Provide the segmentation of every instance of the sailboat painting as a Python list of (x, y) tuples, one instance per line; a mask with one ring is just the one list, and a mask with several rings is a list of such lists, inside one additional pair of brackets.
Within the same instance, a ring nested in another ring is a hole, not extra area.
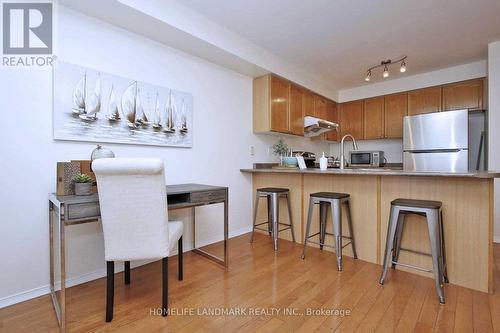
[(53, 122), (54, 140), (61, 140), (118, 143), (181, 147), (192, 148), (193, 128), (193, 98), (191, 94), (122, 77), (96, 70), (64, 62), (59, 62), (54, 68)]

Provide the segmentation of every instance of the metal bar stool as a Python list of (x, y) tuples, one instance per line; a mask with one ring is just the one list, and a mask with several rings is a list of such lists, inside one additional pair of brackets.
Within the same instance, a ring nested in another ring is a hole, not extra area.
[[(252, 235), (250, 242), (253, 242), (254, 232), (257, 228), (257, 230), (267, 231), (273, 238), (273, 245), (274, 251), (278, 251), (278, 233), (290, 229), (291, 231), (293, 243), (295, 240), (294, 231), (293, 227), (291, 207), (289, 193), (289, 189), (285, 188), (269, 188), (261, 188), (256, 190), (255, 205), (254, 210)], [(268, 210), (268, 221), (262, 223), (256, 224), (259, 201), (258, 200), (263, 197), (267, 198)], [(289, 224), (281, 223), (279, 219), (279, 199), (286, 197), (289, 217)], [(263, 229), (257, 227), (264, 224), (268, 224), (268, 229)], [(286, 226), (279, 230), (280, 225)]]
[[(342, 249), (351, 243), (354, 258), (357, 259), (352, 223), (350, 205), (350, 195), (345, 193), (323, 192), (319, 192), (310, 194), (308, 215), (302, 259), (305, 259), (306, 249), (308, 242), (319, 245), (321, 250), (326, 246), (335, 249), (336, 254), (338, 271), (342, 271)], [(316, 204), (320, 204), (320, 231), (310, 236), (310, 229), (314, 206)], [(341, 208), (343, 204), (347, 207), (347, 215), (349, 231), (349, 237), (342, 235), (342, 215)], [(326, 225), (328, 206), (330, 206), (333, 226), (333, 233), (326, 233)], [(335, 242), (335, 246), (325, 245), (325, 235), (329, 235), (334, 236)], [(310, 241), (309, 238), (314, 237), (319, 235), (319, 242)], [(342, 237), (350, 240), (347, 244), (342, 245)]]
[[(388, 267), (390, 264), (394, 268), (398, 265), (415, 269), (422, 271), (434, 273), (435, 284), (440, 303), (445, 304), (443, 284), (449, 282), (447, 272), (446, 263), (444, 233), (442, 213), (441, 207), (442, 203), (438, 201), (417, 200), (403, 199), (397, 199), (391, 202), (391, 208), (385, 251), (382, 273), (381, 274), (380, 283), (383, 284), (386, 277)], [(405, 216), (408, 214), (414, 214), (426, 217), (431, 248), (431, 254), (421, 252), (403, 248), (401, 246), (402, 237), (405, 224)], [(431, 256), (433, 263), (433, 268), (432, 270), (398, 262), (399, 256), (401, 250), (419, 254)]]

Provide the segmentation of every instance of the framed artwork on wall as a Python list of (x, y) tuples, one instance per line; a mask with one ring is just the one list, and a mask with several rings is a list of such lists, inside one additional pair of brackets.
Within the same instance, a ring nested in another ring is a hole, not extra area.
[(55, 140), (62, 140), (134, 144), (183, 147), (192, 147), (193, 127), (193, 98), (191, 94), (122, 77), (96, 70), (64, 62), (58, 62), (53, 71), (53, 135)]

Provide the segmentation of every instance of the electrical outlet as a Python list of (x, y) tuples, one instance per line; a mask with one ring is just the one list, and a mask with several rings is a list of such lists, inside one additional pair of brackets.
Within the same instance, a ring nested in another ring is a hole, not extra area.
[(254, 146), (250, 146), (250, 156), (254, 156), (255, 154), (255, 147)]

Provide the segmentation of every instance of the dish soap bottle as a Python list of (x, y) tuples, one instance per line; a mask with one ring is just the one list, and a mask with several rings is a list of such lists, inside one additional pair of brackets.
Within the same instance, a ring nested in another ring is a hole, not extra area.
[(320, 159), (320, 170), (327, 170), (328, 159), (325, 157), (325, 153), (323, 151), (322, 156)]

